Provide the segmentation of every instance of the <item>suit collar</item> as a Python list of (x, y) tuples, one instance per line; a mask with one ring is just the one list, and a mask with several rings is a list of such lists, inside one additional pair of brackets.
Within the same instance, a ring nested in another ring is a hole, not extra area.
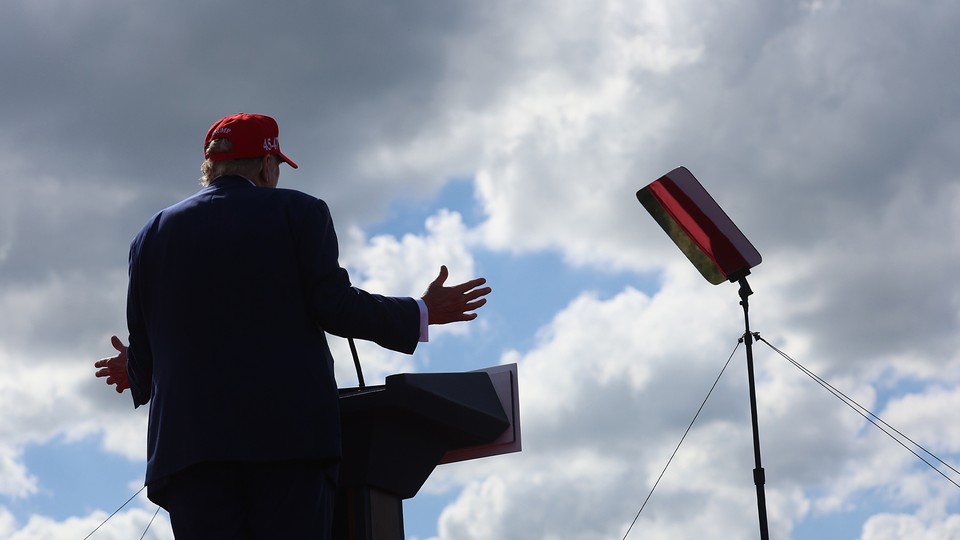
[(220, 176), (212, 180), (209, 185), (213, 187), (221, 188), (236, 187), (258, 187), (251, 179), (237, 175), (223, 175), (225, 176)]

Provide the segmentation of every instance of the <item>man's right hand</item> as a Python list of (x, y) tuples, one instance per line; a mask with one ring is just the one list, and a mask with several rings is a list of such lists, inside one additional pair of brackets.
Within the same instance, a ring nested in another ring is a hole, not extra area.
[(461, 321), (467, 321), (475, 319), (478, 315), (474, 311), (486, 303), (485, 296), (491, 292), (491, 287), (479, 287), (487, 282), (484, 278), (478, 278), (453, 286), (443, 286), (448, 276), (448, 270), (446, 266), (441, 266), (439, 274), (435, 280), (429, 285), (422, 298), (427, 307), (429, 324), (446, 324)]

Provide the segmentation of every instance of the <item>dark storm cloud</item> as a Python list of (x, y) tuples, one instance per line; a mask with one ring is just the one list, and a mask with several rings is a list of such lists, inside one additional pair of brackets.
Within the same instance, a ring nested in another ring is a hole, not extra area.
[[(3, 227), (0, 294), (12, 310), (16, 298), (56, 289), (77, 298), (58, 284), (81, 283), (103, 295), (123, 286), (121, 280), (104, 281), (106, 274), (124, 267), (128, 241), (149, 215), (196, 190), (203, 135), (217, 117), (242, 110), (268, 113), (279, 118), (284, 149), (302, 165), (290, 178), (300, 187), (325, 196), (356, 192), (357, 164), (367, 147), (401, 141), (414, 135), (441, 106), (434, 91), (446, 68), (445, 44), (454, 39), (469, 15), (451, 3), (413, 2), (398, 6), (376, 2), (301, 2), (278, 4), (255, 2), (169, 2), (158, 4), (97, 1), (83, 4), (26, 2), (9, 5), (0, 21), (0, 89), (4, 122), (0, 142)], [(76, 309), (64, 309), (66, 299), (50, 299), (50, 312), (25, 314), (16, 337), (5, 331), (8, 344), (35, 342), (47, 334), (46, 343), (74, 342)], [(371, 215), (395, 193), (410, 187), (388, 182), (374, 193), (366, 192), (350, 211), (339, 205), (339, 215)], [(119, 318), (103, 301), (87, 306), (91, 311)]]
[[(10, 133), (29, 147), (57, 148), (63, 158), (83, 156), (103, 172), (117, 174), (137, 167), (150, 181), (171, 158), (197, 160), (204, 130), (218, 116), (254, 107), (282, 119), (282, 132), (309, 153), (308, 163), (338, 162), (345, 148), (355, 147), (359, 139), (407, 137), (434, 108), (433, 89), (445, 70), (445, 43), (455, 37), (464, 18), (453, 3), (407, 2), (402, 7), (378, 2), (298, 2), (279, 5), (259, 2), (167, 2), (162, 4), (99, 2), (82, 6), (17, 5), (3, 18), (3, 46), (9, 53), (3, 56), (5, 111)], [(318, 133), (330, 144), (314, 147), (298, 135)]]

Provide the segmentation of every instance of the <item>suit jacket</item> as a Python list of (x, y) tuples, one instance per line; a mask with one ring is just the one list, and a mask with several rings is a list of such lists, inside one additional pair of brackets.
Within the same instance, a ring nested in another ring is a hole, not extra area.
[(419, 307), (414, 299), (373, 295), (351, 286), (346, 270), (339, 266), (337, 240), (329, 210), (323, 201), (295, 190), (259, 188), (243, 177), (221, 177), (191, 197), (154, 215), (135, 238), (130, 247), (127, 315), (129, 331), (128, 374), (135, 406), (150, 402), (146, 481), (148, 485), (195, 463), (212, 460), (257, 461), (303, 458), (335, 458), (340, 456), (339, 404), (331, 354), (324, 333), (370, 340), (390, 349), (412, 354), (419, 339)]

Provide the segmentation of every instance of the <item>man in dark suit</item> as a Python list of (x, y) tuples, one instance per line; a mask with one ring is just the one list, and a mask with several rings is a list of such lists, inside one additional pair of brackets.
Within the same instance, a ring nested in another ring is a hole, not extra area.
[(383, 347), (409, 354), (426, 338), (427, 325), (472, 320), (490, 290), (482, 278), (447, 287), (445, 266), (420, 299), (381, 296), (352, 287), (346, 271), (339, 266), (337, 237), (325, 202), (296, 190), (277, 189), (281, 163), (298, 166), (280, 151), (277, 124), (271, 117), (241, 113), (221, 119), (210, 128), (204, 141), (203, 190), (151, 217), (130, 245), (127, 315), (130, 347), (112, 337), (118, 355), (97, 361), (98, 373), (120, 392), (129, 387), (136, 407), (150, 402), (146, 483), (150, 499), (169, 510), (176, 538), (328, 538), (331, 521), (340, 448), (338, 393), (325, 333), (374, 341)]

